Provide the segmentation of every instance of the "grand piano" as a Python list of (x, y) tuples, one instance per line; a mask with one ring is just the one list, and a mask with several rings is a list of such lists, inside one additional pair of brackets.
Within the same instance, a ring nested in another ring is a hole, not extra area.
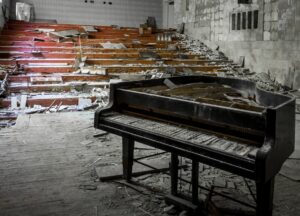
[(198, 176), (199, 162), (224, 170), (255, 181), (256, 185), (256, 216), (271, 216), (273, 208), (274, 179), (284, 162), (294, 150), (295, 130), (295, 99), (291, 96), (268, 92), (257, 87), (253, 82), (231, 78), (225, 78), (209, 76), (183, 76), (170, 78), (119, 83), (110, 85), (110, 99), (109, 106), (96, 110), (94, 127), (122, 136), (123, 154), (123, 177), (129, 181), (132, 176), (132, 168), (134, 156), (134, 142), (137, 141), (145, 144), (171, 153), (170, 171), (171, 175), (171, 197), (180, 199), (177, 189), (178, 177), (178, 157), (182, 156), (192, 160), (192, 175), (191, 179), (192, 189), (191, 204), (198, 205)]

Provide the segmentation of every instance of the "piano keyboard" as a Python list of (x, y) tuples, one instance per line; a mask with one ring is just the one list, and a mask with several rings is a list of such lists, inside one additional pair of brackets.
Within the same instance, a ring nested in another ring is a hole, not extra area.
[(202, 131), (195, 130), (178, 125), (173, 125), (169, 123), (161, 122), (133, 116), (117, 113), (113, 115), (105, 118), (105, 120), (108, 120), (112, 122), (117, 123), (144, 130), (150, 133), (154, 133), (160, 135), (168, 136), (173, 139), (185, 141), (197, 145), (204, 145), (214, 149), (221, 150), (225, 152), (243, 157), (246, 157), (251, 159), (255, 158), (257, 152), (259, 148), (256, 146), (251, 145), (226, 139), (224, 137), (220, 137), (213, 134), (209, 134)]

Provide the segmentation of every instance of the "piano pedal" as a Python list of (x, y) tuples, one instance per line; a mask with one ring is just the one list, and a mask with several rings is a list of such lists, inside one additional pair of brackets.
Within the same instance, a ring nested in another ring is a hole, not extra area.
[(193, 203), (185, 198), (181, 198), (181, 197), (170, 194), (165, 196), (165, 203), (168, 205), (173, 205), (183, 211), (187, 211), (187, 214), (193, 216), (205, 216), (201, 210), (202, 209), (201, 206), (205, 206), (199, 202), (199, 205), (197, 205)]

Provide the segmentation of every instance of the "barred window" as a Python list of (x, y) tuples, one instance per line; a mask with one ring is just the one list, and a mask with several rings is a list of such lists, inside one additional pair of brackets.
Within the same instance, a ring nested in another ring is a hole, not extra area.
[(257, 10), (253, 10), (255, 11), (248, 11), (233, 13), (231, 15), (231, 29), (234, 30), (243, 30), (252, 29), (256, 29), (258, 28), (259, 16), (259, 11)]

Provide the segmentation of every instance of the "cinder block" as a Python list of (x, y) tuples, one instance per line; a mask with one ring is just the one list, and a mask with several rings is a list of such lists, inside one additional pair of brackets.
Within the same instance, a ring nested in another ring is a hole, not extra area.
[(272, 9), (271, 7), (271, 3), (265, 3), (264, 10), (265, 13), (270, 13)]
[(274, 31), (273, 32), (272, 30), (270, 39), (273, 41), (277, 41), (278, 39), (278, 32)]
[(271, 22), (264, 22), (264, 30), (266, 31), (270, 31), (271, 29)]
[(278, 12), (277, 11), (273, 11), (271, 14), (271, 20), (273, 21), (277, 21), (278, 19)]
[(269, 41), (271, 38), (271, 33), (268, 31), (264, 31), (264, 33), (263, 37), (264, 41)]
[(271, 31), (278, 31), (278, 22), (274, 21), (276, 22), (272, 22), (270, 23)]
[(264, 21), (271, 21), (271, 13), (265, 13), (264, 16)]

